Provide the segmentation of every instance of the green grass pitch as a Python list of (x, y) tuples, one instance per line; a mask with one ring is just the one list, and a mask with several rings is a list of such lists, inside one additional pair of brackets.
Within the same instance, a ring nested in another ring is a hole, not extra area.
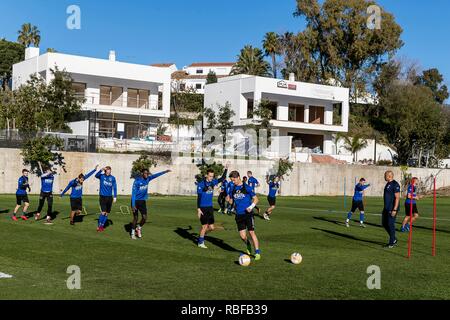
[[(349, 230), (342, 223), (346, 217), (342, 197), (279, 198), (271, 223), (257, 218), (256, 227), (262, 250), (262, 260), (251, 264), (247, 269), (236, 264), (240, 253), (245, 248), (239, 238), (233, 217), (216, 214), (216, 223), (224, 228), (213, 233), (207, 239), (208, 250), (198, 249), (194, 243), (199, 227), (196, 215), (196, 199), (192, 197), (151, 197), (149, 222), (143, 229), (143, 239), (132, 241), (124, 228), (131, 220), (131, 215), (119, 213), (119, 206), (128, 206), (129, 198), (122, 197), (113, 207), (112, 223), (103, 234), (96, 233), (98, 197), (85, 197), (84, 201), (88, 214), (75, 227), (68, 224), (69, 199), (56, 197), (54, 208), (60, 212), (52, 227), (33, 220), (13, 222), (6, 210), (11, 211), (15, 203), (14, 195), (0, 196), (0, 273), (12, 275), (10, 279), (0, 279), (0, 299), (218, 299), (222, 300), (257, 299), (450, 299), (450, 198), (438, 198), (438, 210), (437, 257), (431, 257), (432, 231), (432, 199), (424, 199), (418, 203), (423, 217), (414, 230), (413, 255), (411, 260), (406, 259), (407, 247), (407, 234), (398, 234), (399, 247), (389, 250), (381, 247), (387, 240), (387, 235), (380, 225), (381, 198), (367, 198), (366, 203), (368, 229), (360, 229), (357, 224), (358, 214), (354, 216), (355, 221)], [(81, 268), (81, 290), (69, 290), (66, 285), (67, 269), (72, 264)], [(367, 268), (372, 265), (381, 267), (381, 290), (369, 290), (366, 285), (368, 277)], [(292, 252), (300, 252), (304, 257), (301, 265), (292, 265), (288, 260)], [(37, 207), (37, 197), (30, 197), (32, 211)], [(266, 197), (261, 197), (261, 207), (266, 208)]]

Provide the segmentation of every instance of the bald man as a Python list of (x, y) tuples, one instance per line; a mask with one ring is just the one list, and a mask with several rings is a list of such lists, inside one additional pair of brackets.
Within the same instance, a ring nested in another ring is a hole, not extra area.
[(391, 171), (387, 171), (385, 174), (385, 180), (387, 183), (384, 190), (384, 207), (382, 215), (382, 224), (386, 231), (389, 235), (389, 242), (385, 247), (390, 249), (395, 247), (398, 241), (397, 241), (395, 233), (396, 230), (395, 227), (396, 218), (398, 213), (400, 200), (400, 186), (398, 182), (394, 180), (394, 173)]

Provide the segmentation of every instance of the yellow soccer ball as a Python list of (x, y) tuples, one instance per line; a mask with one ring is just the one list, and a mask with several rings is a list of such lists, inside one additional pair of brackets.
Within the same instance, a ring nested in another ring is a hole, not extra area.
[(249, 266), (251, 262), (251, 258), (247, 255), (244, 254), (239, 257), (239, 263), (240, 265), (245, 267)]

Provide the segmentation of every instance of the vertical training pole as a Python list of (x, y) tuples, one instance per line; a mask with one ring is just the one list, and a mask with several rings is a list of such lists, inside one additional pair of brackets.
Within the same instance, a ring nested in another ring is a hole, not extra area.
[(432, 256), (435, 257), (436, 255), (436, 235), (437, 215), (437, 198), (436, 179), (436, 175), (434, 178), (434, 187), (433, 206), (433, 232), (432, 251)]
[(346, 210), (346, 177), (344, 177), (344, 210)]
[(412, 241), (413, 223), (413, 201), (414, 187), (415, 186), (411, 185), (411, 197), (407, 189), (407, 198), (411, 199), (410, 200), (410, 228), (408, 242), (408, 258), (411, 258), (412, 245)]

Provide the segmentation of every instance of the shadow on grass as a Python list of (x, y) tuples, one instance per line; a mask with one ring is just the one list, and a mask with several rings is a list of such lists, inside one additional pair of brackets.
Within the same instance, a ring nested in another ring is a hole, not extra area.
[[(108, 219), (107, 220), (105, 223), (104, 227), (105, 229), (113, 225), (114, 224), (112, 220)], [(99, 218), (98, 218), (94, 220), (97, 221), (98, 224)], [(131, 233), (131, 228), (130, 231)]]
[(9, 213), (9, 210), (7, 209), (3, 209), (5, 210), (0, 210), (0, 214), (2, 214)]
[(324, 232), (329, 234), (337, 236), (351, 240), (353, 240), (361, 242), (374, 244), (382, 246), (386, 245), (385, 244), (385, 243), (377, 241), (364, 239), (359, 238), (352, 235), (340, 233), (338, 232), (324, 229), (316, 228), (311, 228), (311, 229)]
[[(180, 228), (180, 227), (173, 231), (181, 237), (190, 241), (194, 244), (197, 245), (198, 241), (198, 233), (193, 232), (189, 232), (193, 230), (192, 226), (190, 226), (186, 229)], [(242, 251), (238, 250), (235, 248), (229, 245), (222, 240), (214, 237), (209, 236), (205, 236), (205, 241), (206, 241), (226, 251), (242, 253)]]

